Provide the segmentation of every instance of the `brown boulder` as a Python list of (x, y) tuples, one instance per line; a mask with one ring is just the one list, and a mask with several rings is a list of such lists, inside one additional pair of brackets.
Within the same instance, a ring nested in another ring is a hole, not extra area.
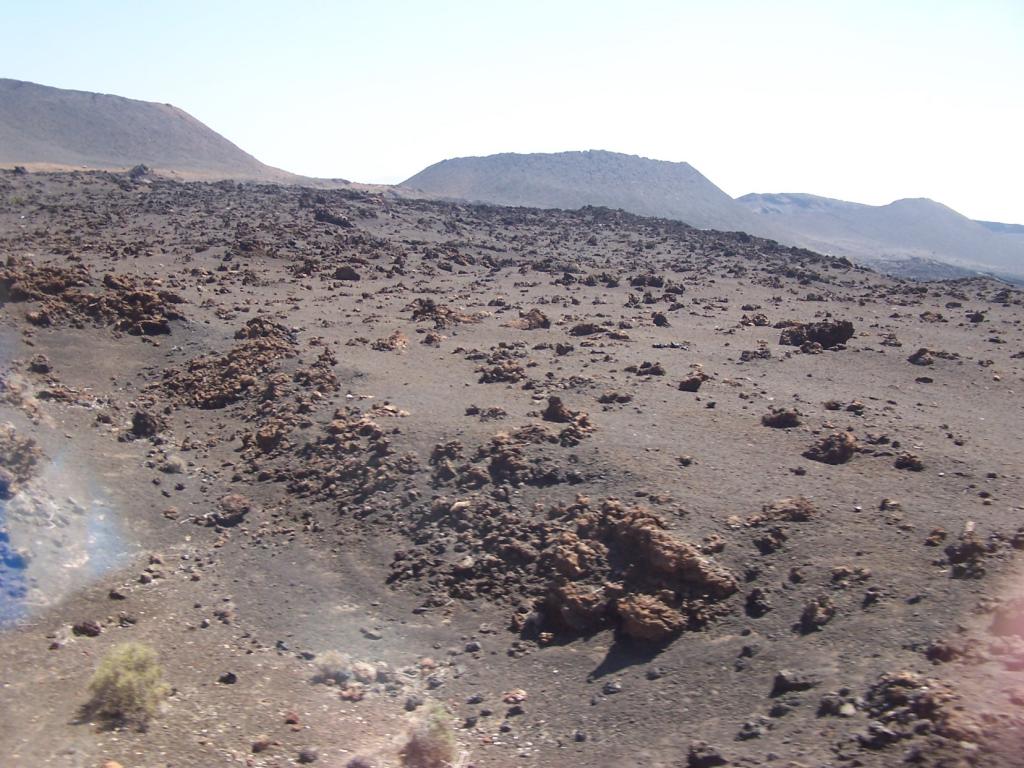
[(933, 365), (935, 361), (928, 348), (920, 348), (907, 358), (911, 364), (921, 366), (928, 366)]
[(336, 280), (349, 281), (357, 281), (361, 280), (361, 276), (351, 265), (343, 265), (336, 268), (333, 274), (333, 278)]
[(542, 413), (542, 418), (546, 421), (558, 423), (572, 423), (578, 415), (567, 408), (559, 397), (555, 396), (548, 397), (548, 405)]
[(795, 409), (775, 408), (771, 408), (770, 412), (762, 416), (762, 425), (773, 428), (794, 428), (800, 425), (799, 413)]
[(709, 380), (710, 377), (702, 371), (696, 370), (689, 376), (680, 381), (678, 388), (680, 391), (691, 392), (697, 392), (705, 381)]
[(547, 603), (550, 611), (558, 621), (571, 630), (582, 632), (596, 628), (604, 619), (609, 608), (608, 599), (602, 587), (570, 582), (565, 582), (555, 586), (549, 594)]
[(603, 332), (604, 329), (600, 326), (592, 323), (582, 323), (574, 326), (569, 330), (569, 334), (573, 336), (584, 336), (591, 335)]
[(520, 313), (520, 317), (508, 324), (511, 327), (517, 328), (525, 330), (547, 329), (551, 327), (551, 321), (545, 314), (538, 309), (534, 308), (525, 313)]
[(823, 463), (835, 465), (846, 463), (854, 456), (858, 449), (858, 444), (856, 438), (848, 432), (835, 432), (817, 441), (802, 454), (806, 458)]
[(131, 430), (133, 435), (140, 438), (151, 437), (157, 434), (163, 426), (160, 421), (156, 416), (144, 411), (136, 411), (132, 418), (132, 426)]
[(621, 622), (621, 628), (624, 634), (637, 640), (652, 642), (662, 642), (680, 633), (686, 626), (686, 618), (683, 614), (667, 605), (656, 597), (645, 594), (631, 594), (617, 601), (615, 607)]
[(241, 523), (252, 509), (252, 503), (246, 496), (233, 492), (222, 497), (219, 502), (220, 510), (208, 515), (208, 524), (226, 527), (232, 527)]
[(263, 426), (255, 433), (255, 441), (258, 448), (264, 453), (268, 453), (274, 450), (281, 442), (284, 436), (284, 426), (279, 422), (274, 422)]
[(824, 321), (809, 323), (800, 323), (792, 325), (783, 329), (779, 341), (780, 345), (795, 346), (802, 346), (808, 343), (819, 344), (824, 348), (831, 348), (846, 343), (854, 334), (854, 329), (852, 323), (846, 320), (838, 321)]
[(806, 522), (818, 514), (818, 510), (811, 501), (802, 497), (784, 498), (776, 501), (770, 505), (763, 505), (761, 512), (747, 519), (747, 525), (756, 526), (768, 522)]

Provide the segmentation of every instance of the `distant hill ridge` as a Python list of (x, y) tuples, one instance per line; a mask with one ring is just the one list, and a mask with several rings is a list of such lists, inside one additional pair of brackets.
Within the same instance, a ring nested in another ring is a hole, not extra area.
[[(878, 207), (800, 193), (750, 194), (734, 200), (688, 163), (663, 161), (600, 150), (538, 154), (503, 154), (442, 160), (395, 187), (374, 189), (400, 195), (417, 194), (505, 205), (573, 209), (588, 205), (622, 209), (640, 215), (677, 219), (699, 228), (741, 231), (855, 260), (895, 273), (924, 278), (986, 271), (1024, 281), (1024, 225), (972, 220), (929, 199), (904, 199)], [(265, 165), (187, 113), (174, 106), (90, 92), (61, 89), (10, 79), (0, 79), (0, 167), (20, 166), (125, 169), (141, 164), (183, 178), (252, 180), (315, 186), (372, 188), (335, 179), (310, 179)]]
[(55, 88), (17, 80), (0, 79), (0, 164), (37, 164), (102, 168), (122, 168), (142, 163), (155, 169), (208, 178), (233, 178), (288, 182), (298, 177), (262, 163), (184, 111), (174, 106), (88, 92)]
[(599, 150), (540, 154), (500, 154), (483, 157), (467, 157), (444, 160), (423, 170), (399, 185), (438, 196), (504, 205), (573, 209), (588, 205), (620, 208), (636, 214), (681, 220), (698, 227), (759, 233), (763, 226), (761, 222), (688, 163), (663, 161)]
[[(637, 214), (677, 219), (699, 228), (740, 230), (826, 253), (844, 256), (893, 272), (923, 277), (987, 271), (1024, 278), (1024, 226), (971, 220), (944, 205), (925, 198), (898, 200), (885, 206), (872, 206), (801, 193), (773, 194), (749, 194), (734, 200), (688, 163), (659, 161), (620, 153), (594, 151), (541, 154), (501, 154), (444, 160), (429, 167), (399, 185), (441, 197), (507, 205), (574, 209), (588, 204), (618, 208)], [(929, 266), (936, 262), (954, 266), (954, 270)]]
[(908, 259), (932, 259), (971, 269), (993, 271), (1000, 274), (1019, 276), (1024, 275), (1024, 227), (1017, 225), (975, 221), (938, 202), (925, 198), (900, 199), (886, 205), (874, 206), (799, 193), (746, 194), (736, 200), (755, 214), (771, 222), (791, 242), (811, 249), (854, 258), (871, 258), (890, 263)]

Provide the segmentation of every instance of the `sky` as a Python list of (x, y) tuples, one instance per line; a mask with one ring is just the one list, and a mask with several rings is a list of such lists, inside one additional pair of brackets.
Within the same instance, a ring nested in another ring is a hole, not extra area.
[(264, 162), (299, 174), (393, 184), (444, 158), (497, 153), (602, 149), (690, 163), (733, 197), (752, 192), (807, 192), (875, 205), (906, 197), (931, 197), (973, 218), (1024, 223), (1024, 0), (924, 0), (626, 1), (406, 2), (402, 0), (137, 2), (0, 0), (0, 77), (175, 104)]

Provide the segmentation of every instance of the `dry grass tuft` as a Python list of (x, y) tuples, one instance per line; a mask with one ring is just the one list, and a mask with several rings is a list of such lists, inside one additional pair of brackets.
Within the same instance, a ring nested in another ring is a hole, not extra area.
[(169, 690), (164, 682), (154, 649), (142, 644), (131, 642), (114, 647), (104, 658), (89, 683), (90, 701), (86, 706), (86, 711), (91, 718), (122, 722), (135, 722), (142, 726), (156, 713), (160, 702)]
[(422, 718), (412, 727), (407, 741), (400, 753), (404, 768), (447, 768), (454, 764), (456, 756), (456, 744), (448, 713), (441, 705), (435, 703), (427, 708)]

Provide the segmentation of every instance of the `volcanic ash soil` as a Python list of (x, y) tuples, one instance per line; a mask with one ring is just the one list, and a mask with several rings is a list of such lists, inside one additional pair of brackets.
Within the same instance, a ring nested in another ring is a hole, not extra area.
[[(459, 765), (716, 766), (1016, 766), (1024, 743), (1024, 593), (1021, 589), (1024, 329), (1021, 291), (990, 279), (914, 284), (766, 240), (593, 208), (569, 212), (463, 205), (363, 193), (235, 183), (192, 184), (106, 173), (0, 174), (0, 199), (0, 654), (0, 763), (13, 766), (397, 765), (410, 727), (437, 716), (454, 735)], [(141, 641), (157, 652), (170, 690), (148, 727), (110, 727), (87, 717), (88, 679), (111, 647)]]

